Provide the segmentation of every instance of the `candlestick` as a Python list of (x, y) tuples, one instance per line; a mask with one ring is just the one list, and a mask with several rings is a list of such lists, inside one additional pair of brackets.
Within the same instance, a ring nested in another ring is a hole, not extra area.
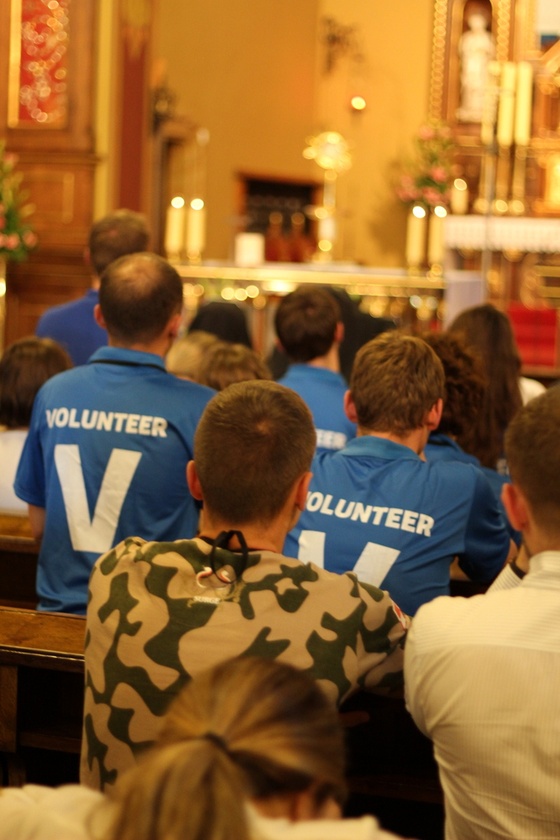
[(165, 239), (164, 246), (168, 259), (178, 259), (184, 247), (185, 225), (185, 200), (180, 196), (175, 196), (171, 201), (166, 214)]
[(199, 198), (195, 198), (190, 203), (188, 214), (187, 227), (187, 256), (190, 261), (199, 261), (205, 246), (205, 208), (203, 200)]
[(488, 63), (488, 83), (485, 90), (483, 110), (483, 116), (481, 126), (481, 143), (485, 146), (489, 146), (493, 143), (496, 124), (499, 90), (499, 85), (501, 74), (501, 64), (495, 60)]
[(440, 205), (435, 207), (429, 219), (428, 244), (428, 261), (431, 266), (437, 265), (441, 266), (444, 255), (444, 243), (445, 221), (447, 214), (446, 208)]
[(516, 78), (516, 65), (512, 62), (506, 62), (503, 67), (502, 73), (498, 114), (497, 133), (497, 139), (500, 146), (507, 147), (511, 146), (513, 139), (514, 113)]
[(426, 235), (427, 217), (426, 210), (421, 205), (414, 205), (408, 217), (407, 228), (406, 247), (405, 251), (406, 255), (406, 263), (409, 268), (419, 268), (424, 262), (426, 250)]
[(506, 146), (500, 146), (497, 162), (496, 173), (495, 198), (492, 204), (492, 210), (497, 215), (503, 215), (507, 213), (509, 209), (508, 201), (509, 195), (510, 173), (510, 149)]
[(517, 145), (527, 146), (530, 142), (531, 134), (532, 110), (533, 78), (533, 73), (531, 64), (527, 61), (523, 61), (518, 63), (517, 70), (516, 104), (515, 113), (514, 138)]
[(525, 195), (526, 167), (527, 161), (527, 148), (524, 144), (516, 147), (513, 169), (512, 186), (512, 196), (509, 205), (509, 214), (520, 216), (524, 214), (526, 208)]

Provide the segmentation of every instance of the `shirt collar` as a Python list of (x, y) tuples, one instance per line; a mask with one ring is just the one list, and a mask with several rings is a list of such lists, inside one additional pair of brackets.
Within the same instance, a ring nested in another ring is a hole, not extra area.
[(165, 365), (163, 359), (157, 354), (117, 347), (104, 346), (95, 351), (93, 355), (89, 358), (89, 363), (102, 362), (119, 363), (135, 365), (147, 365), (160, 368), (165, 372)]
[(366, 435), (350, 440), (340, 452), (338, 453), (346, 457), (360, 457), (364, 456), (375, 457), (387, 460), (408, 459), (417, 461), (421, 460), (417, 454), (409, 447), (384, 438), (381, 438), (374, 435)]

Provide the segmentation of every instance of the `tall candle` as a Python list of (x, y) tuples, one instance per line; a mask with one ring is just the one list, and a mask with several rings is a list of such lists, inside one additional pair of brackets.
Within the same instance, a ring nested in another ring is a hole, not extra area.
[(199, 257), (205, 246), (206, 223), (204, 202), (200, 199), (193, 199), (190, 204), (188, 211), (187, 228), (187, 243), (186, 248), (188, 258), (194, 258)]
[(452, 213), (456, 215), (466, 215), (468, 212), (469, 198), (468, 187), (466, 181), (460, 178), (454, 180), (451, 190), (450, 200)]
[(514, 138), (517, 145), (525, 146), (529, 144), (531, 136), (532, 108), (533, 80), (533, 73), (531, 63), (523, 61), (518, 64), (517, 69), (516, 105), (515, 114)]
[(415, 205), (412, 209), (408, 217), (407, 226), (406, 249), (405, 250), (407, 267), (417, 267), (422, 265), (425, 259), (426, 247), (426, 232), (427, 218), (425, 209), (419, 205)]
[(164, 245), (166, 253), (168, 257), (178, 257), (184, 246), (185, 224), (185, 201), (178, 196), (173, 199), (166, 212), (165, 240)]
[(516, 65), (512, 62), (506, 62), (503, 67), (501, 83), (497, 129), (497, 135), (498, 145), (506, 147), (511, 146), (513, 139), (514, 116), (515, 104), (516, 74)]
[(434, 208), (429, 220), (428, 241), (428, 261), (430, 265), (442, 265), (444, 254), (444, 234), (445, 220), (447, 213), (444, 207), (440, 206)]

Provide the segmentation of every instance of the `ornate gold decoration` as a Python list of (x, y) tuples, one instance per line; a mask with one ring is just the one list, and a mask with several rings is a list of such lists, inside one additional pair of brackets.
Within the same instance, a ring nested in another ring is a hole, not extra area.
[(65, 127), (67, 120), (67, 85), (70, 0), (26, 0), (24, 5), (21, 0), (12, 0), (11, 15), (8, 124), (11, 128), (32, 126)]
[(431, 119), (440, 119), (443, 113), (443, 101), (445, 78), (445, 56), (446, 42), (447, 0), (435, 0), (433, 32), (431, 72), (431, 80), (429, 106), (429, 114)]

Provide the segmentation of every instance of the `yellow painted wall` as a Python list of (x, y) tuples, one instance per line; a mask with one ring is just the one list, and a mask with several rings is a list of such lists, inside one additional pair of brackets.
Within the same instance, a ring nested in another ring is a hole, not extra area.
[[(395, 266), (403, 264), (405, 213), (392, 194), (393, 165), (410, 151), (413, 134), (426, 116), (428, 102), (433, 0), (211, 0), (163, 0), (157, 6), (158, 23), (153, 54), (167, 61), (169, 86), (178, 93), (178, 110), (210, 131), (207, 165), (208, 240), (206, 258), (226, 258), (231, 255), (235, 202), (234, 175), (239, 170), (280, 176), (321, 178), (318, 167), (301, 156), (306, 136), (329, 127), (340, 131), (352, 142), (354, 161), (351, 171), (338, 179), (342, 233), (335, 257), (375, 265)], [(347, 56), (342, 58), (328, 77), (322, 71), (323, 50), (319, 42), (320, 20), (326, 14), (347, 25), (355, 24), (364, 56), (360, 72), (369, 100), (368, 110), (356, 116), (350, 113), (348, 98), (355, 65)]]

